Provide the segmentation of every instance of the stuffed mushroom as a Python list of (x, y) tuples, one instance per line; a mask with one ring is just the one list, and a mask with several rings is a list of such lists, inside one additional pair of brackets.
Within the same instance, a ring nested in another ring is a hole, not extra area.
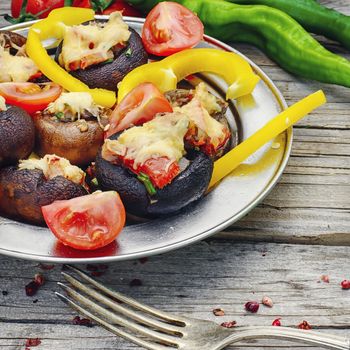
[(38, 224), (45, 224), (40, 207), (50, 204), (55, 201), (69, 199), (87, 194), (85, 186), (85, 173), (77, 167), (70, 164), (66, 159), (58, 157), (55, 155), (47, 155), (41, 159), (31, 159), (20, 161), (19, 166), (12, 166), (4, 168), (0, 170), (0, 212), (9, 217), (23, 221)]
[(212, 174), (214, 158), (226, 148), (230, 138), (230, 132), (226, 124), (222, 123), (211, 116), (209, 112), (220, 114), (226, 107), (225, 103), (217, 104), (217, 99), (208, 93), (206, 89), (201, 86), (189, 92), (177, 91), (170, 94), (169, 98), (173, 106), (173, 112), (161, 113), (141, 126), (134, 126), (120, 133), (116, 133), (106, 140), (96, 160), (96, 177), (99, 184), (103, 189), (114, 190), (118, 191), (128, 212), (134, 215), (144, 217), (154, 217), (174, 213), (202, 197), (207, 189)]
[(33, 81), (42, 75), (35, 64), (25, 53), (25, 48), (26, 38), (16, 33), (8, 31), (0, 31), (0, 83), (9, 82), (22, 82)]
[(111, 110), (100, 107), (94, 103), (90, 94), (86, 93), (63, 93), (57, 100), (53, 102), (42, 113), (37, 113), (34, 117), (34, 121), (36, 133), (36, 144), (35, 148), (36, 152), (40, 157), (46, 154), (54, 154), (67, 158), (73, 165), (85, 166), (92, 162), (95, 158), (99, 149), (103, 143), (104, 126), (108, 123), (108, 116)]
[(0, 166), (17, 163), (19, 159), (28, 158), (34, 147), (35, 133), (34, 124), (28, 113), (19, 107), (11, 106), (7, 107), (4, 100), (0, 95)]
[(115, 12), (110, 15), (109, 21), (94, 21), (87, 24), (67, 27), (62, 43), (59, 46), (56, 53), (56, 59), (60, 65), (66, 69), (69, 73), (92, 88), (103, 88), (117, 92), (117, 85), (128, 72), (143, 64), (147, 63), (148, 56), (143, 46), (141, 38), (135, 30), (129, 27), (123, 20), (120, 12)]

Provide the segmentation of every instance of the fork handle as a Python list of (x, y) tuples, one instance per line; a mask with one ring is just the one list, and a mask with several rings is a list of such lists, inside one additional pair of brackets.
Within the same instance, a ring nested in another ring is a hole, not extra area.
[(277, 339), (292, 340), (319, 346), (327, 349), (350, 350), (350, 339), (342, 337), (312, 331), (295, 329), (294, 328), (269, 326), (267, 327), (244, 327), (234, 331), (234, 333), (230, 335), (219, 344), (212, 350), (219, 350), (224, 348), (230, 344), (243, 340), (268, 338), (269, 339), (273, 338)]

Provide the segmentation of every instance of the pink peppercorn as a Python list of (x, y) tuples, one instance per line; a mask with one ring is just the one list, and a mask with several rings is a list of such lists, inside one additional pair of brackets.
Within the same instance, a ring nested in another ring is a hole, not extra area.
[(342, 290), (343, 289), (350, 289), (350, 280), (343, 280), (341, 283)]
[(255, 301), (250, 301), (245, 304), (245, 309), (250, 312), (252, 313), (256, 313), (258, 311), (259, 307), (259, 303)]
[(281, 321), (280, 323), (281, 318), (277, 318), (279, 319), (275, 319), (272, 323), (272, 326), (281, 326)]

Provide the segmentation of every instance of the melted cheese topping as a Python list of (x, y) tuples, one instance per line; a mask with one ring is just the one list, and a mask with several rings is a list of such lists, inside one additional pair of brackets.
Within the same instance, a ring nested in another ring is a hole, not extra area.
[(113, 162), (117, 161), (119, 156), (129, 159), (133, 159), (135, 169), (147, 160), (152, 158), (165, 157), (172, 161), (179, 161), (185, 153), (184, 144), (184, 137), (188, 129), (189, 121), (186, 115), (179, 113), (169, 113), (159, 116), (141, 126), (131, 128), (125, 131), (119, 136), (118, 140), (111, 140), (107, 139), (104, 144), (102, 150), (102, 155), (105, 160)]
[(173, 111), (179, 112), (186, 115), (189, 119), (198, 129), (198, 136), (206, 135), (210, 138), (211, 142), (215, 147), (219, 145), (222, 141), (222, 137), (225, 136), (225, 131), (226, 127), (210, 115), (210, 113), (219, 112), (221, 108), (216, 101), (216, 97), (208, 92), (204, 83), (200, 83), (196, 88), (195, 93), (193, 98), (190, 102), (185, 105), (181, 107), (175, 107)]
[(212, 94), (208, 91), (205, 83), (201, 82), (196, 87), (194, 92), (197, 99), (199, 99), (202, 105), (208, 112), (210, 114), (216, 113), (221, 111), (221, 107), (217, 102), (217, 98)]
[(52, 114), (62, 113), (66, 114), (68, 112), (71, 116), (73, 122), (76, 119), (80, 120), (80, 116), (85, 112), (89, 112), (96, 117), (100, 114), (102, 107), (95, 104), (91, 95), (91, 94), (83, 92), (72, 92), (68, 93), (62, 93), (59, 98), (49, 104), (46, 110), (47, 111)]
[(38, 69), (34, 62), (30, 58), (23, 56), (15, 56), (11, 55), (9, 51), (0, 46), (0, 82), (28, 82), (29, 78), (38, 72)]
[(0, 97), (0, 111), (6, 111), (7, 109), (5, 100), (1, 95)]
[(66, 31), (64, 37), (62, 52), (59, 59), (61, 65), (64, 66), (67, 71), (71, 70), (70, 64), (74, 62), (80, 62), (80, 68), (85, 68), (89, 65), (97, 63), (103, 62), (113, 57), (112, 47), (120, 43), (124, 43), (128, 41), (131, 34), (128, 29), (128, 25), (123, 21), (122, 16), (120, 12), (113, 12), (110, 16), (108, 23), (96, 23), (88, 25), (79, 25), (70, 27), (66, 27)]
[(54, 178), (58, 176), (62, 176), (71, 181), (77, 184), (83, 185), (85, 181), (85, 173), (78, 167), (70, 164), (68, 160), (55, 155), (46, 155), (40, 159), (35, 159), (19, 160), (19, 169), (26, 169), (31, 170), (35, 169), (42, 170), (46, 178), (50, 179)]

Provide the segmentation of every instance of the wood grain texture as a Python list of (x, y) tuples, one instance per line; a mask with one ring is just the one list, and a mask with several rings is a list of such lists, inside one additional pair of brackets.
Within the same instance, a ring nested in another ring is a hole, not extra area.
[[(300, 122), (294, 129), (295, 134), (292, 153), (289, 163), (280, 182), (265, 200), (247, 216), (223, 232), (218, 234), (218, 237), (229, 237), (237, 240), (246, 239), (282, 242), (293, 242), (309, 244), (337, 244), (350, 245), (350, 109), (350, 90), (342, 87), (324, 84), (303, 79), (292, 75), (284, 71), (257, 49), (247, 45), (240, 44), (235, 46), (261, 67), (273, 80), (290, 104), (319, 89), (323, 89), (327, 95), (328, 103)], [(327, 5), (336, 8), (346, 14), (350, 14), (350, 0), (340, 1), (322, 1)], [(318, 37), (330, 49), (350, 59), (350, 54), (337, 44)], [(0, 1), (0, 13), (9, 12), (10, 1)], [(5, 25), (5, 21), (1, 18), (0, 26)]]
[[(350, 247), (341, 245), (350, 245), (350, 111), (350, 93), (348, 89), (304, 80), (285, 72), (258, 50), (247, 45), (234, 45), (260, 66), (274, 81), (285, 97), (289, 104), (320, 88), (325, 90), (329, 103), (295, 126), (295, 138), (292, 155), (288, 166), (280, 182), (260, 206), (233, 226), (211, 239), (172, 253), (152, 258), (146, 263), (136, 261), (111, 264), (107, 273), (99, 278), (109, 286), (151, 305), (167, 311), (220, 322), (236, 319), (238, 326), (253, 325), (269, 325), (274, 319), (281, 317), (283, 326), (295, 326), (305, 319), (317, 330), (350, 337), (350, 312), (349, 305), (350, 291), (342, 291), (339, 285), (340, 281), (350, 277), (349, 261)], [(48, 281), (33, 298), (25, 296), (24, 287), (33, 277), (36, 272), (42, 272), (35, 263), (0, 257), (0, 349), (8, 350), (24, 350), (25, 339), (29, 337), (41, 337), (42, 343), (37, 350), (87, 350), (106, 349), (131, 350), (139, 348), (121, 340), (96, 326), (89, 328), (72, 325), (72, 319), (76, 314), (56, 299), (52, 291), (59, 290), (55, 283), (60, 280), (61, 265), (50, 271), (43, 272)], [(314, 350), (318, 348), (271, 340), (252, 342), (232, 348), (238, 350), (244, 349), (267, 350), (277, 349)], [(261, 306), (257, 315), (246, 314), (242, 306), (249, 300), (259, 300), (265, 295), (270, 296), (275, 303), (272, 309)], [(350, 15), (350, 0), (324, 0), (321, 2)], [(350, 54), (336, 44), (320, 39), (328, 48), (349, 58)], [(227, 314), (223, 317), (214, 317), (212, 310), (217, 307), (223, 308)], [(130, 288), (129, 283), (134, 277), (142, 280), (143, 286)], [(8, 12), (11, 2), (1, 0), (0, 13)], [(330, 275), (330, 283), (318, 283), (322, 274)], [(263, 242), (237, 242), (242, 240)], [(9, 291), (8, 295), (3, 295), (1, 291)], [(287, 242), (295, 244), (275, 243), (271, 242)], [(0, 19), (0, 25), (6, 24)]]
[[(259, 243), (255, 244), (235, 244), (230, 240), (217, 240), (213, 239), (166, 255), (151, 258), (146, 262), (134, 261), (110, 264), (109, 269), (99, 279), (112, 288), (166, 311), (214, 321), (218, 323), (236, 319), (238, 326), (255, 325), (270, 325), (275, 318), (282, 317), (281, 324), (293, 327), (306, 320), (316, 329), (326, 332), (350, 336), (350, 314), (349, 303), (350, 291), (345, 291), (340, 288), (340, 281), (349, 276), (349, 261), (350, 247), (333, 247)], [(0, 262), (0, 347), (6, 349), (22, 349), (25, 337), (40, 337), (44, 341), (39, 349), (65, 350), (70, 349), (138, 349), (97, 327), (89, 328), (72, 325), (72, 319), (76, 314), (57, 299), (52, 291), (59, 290), (55, 283), (61, 279), (60, 275), (61, 266), (56, 266), (54, 270), (44, 272), (47, 282), (34, 297), (25, 297), (24, 286), (32, 279), (34, 274), (41, 271), (33, 261), (25, 263), (3, 257)], [(261, 305), (257, 314), (249, 314), (244, 311), (244, 303), (250, 300), (260, 301), (265, 294), (274, 301), (273, 309)], [(265, 342), (258, 341), (234, 349), (273, 349), (289, 347), (292, 343), (283, 343), (275, 341)], [(212, 313), (212, 309), (222, 307), (227, 314), (223, 317), (215, 317)], [(129, 287), (130, 281), (136, 278), (142, 280), (142, 287)], [(322, 274), (329, 274), (330, 283), (319, 282)], [(4, 289), (10, 292), (6, 297), (1, 294)], [(301, 346), (297, 350), (316, 348)], [(33, 305), (35, 299), (39, 300)]]

